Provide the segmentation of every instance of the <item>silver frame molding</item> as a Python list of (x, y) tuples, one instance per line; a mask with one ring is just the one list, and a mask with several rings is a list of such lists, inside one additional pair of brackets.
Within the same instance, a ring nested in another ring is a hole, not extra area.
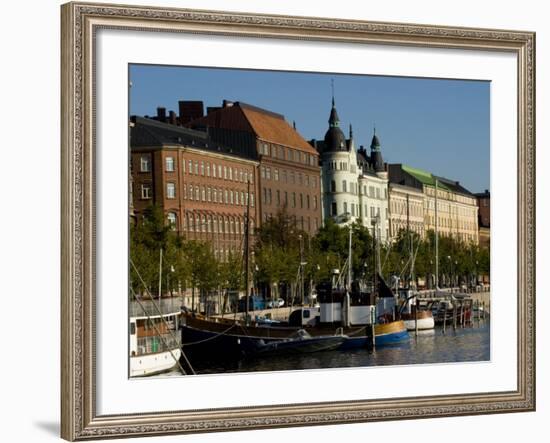
[[(62, 175), (61, 180), (62, 295), (61, 308), (61, 436), (69, 441), (115, 437), (207, 432), (451, 416), (528, 411), (535, 411), (535, 34), (531, 32), (465, 28), (252, 14), (84, 3), (69, 3), (61, 6), (62, 30), (61, 50), (62, 95), (61, 102)], [(518, 378), (516, 391), (376, 400), (347, 401), (238, 408), (231, 408), (98, 416), (95, 407), (95, 212), (94, 131), (95, 120), (94, 35), (99, 28), (164, 32), (178, 32), (271, 38), (418, 46), (434, 48), (455, 48), (510, 52), (517, 55), (518, 81), (518, 289)]]

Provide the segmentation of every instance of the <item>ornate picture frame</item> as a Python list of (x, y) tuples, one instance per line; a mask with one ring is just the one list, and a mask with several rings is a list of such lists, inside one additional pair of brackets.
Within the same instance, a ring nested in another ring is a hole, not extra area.
[[(297, 426), (528, 411), (535, 411), (535, 34), (531, 32), (460, 28), (426, 25), (369, 22), (333, 19), (261, 15), (253, 14), (83, 3), (76, 2), (62, 5), (62, 70), (62, 178), (62, 230), (61, 377), (62, 437), (70, 441), (114, 437), (206, 432)], [(449, 395), (272, 405), (248, 407), (217, 408), (108, 415), (97, 415), (96, 378), (96, 205), (95, 190), (97, 175), (95, 164), (96, 73), (95, 69), (96, 33), (100, 29), (180, 33), (339, 43), (378, 44), (419, 48), (467, 49), (513, 53), (517, 58), (517, 160), (517, 227), (517, 390)]]

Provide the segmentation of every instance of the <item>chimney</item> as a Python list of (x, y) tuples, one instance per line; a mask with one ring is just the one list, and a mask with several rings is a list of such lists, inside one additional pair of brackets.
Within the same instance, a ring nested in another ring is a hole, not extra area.
[(203, 117), (204, 113), (204, 106), (202, 101), (189, 101), (181, 100), (178, 102), (179, 108), (179, 118), (180, 124), (184, 125), (188, 123), (193, 120)]
[(162, 107), (157, 107), (157, 119), (162, 122), (165, 122), (166, 120), (166, 108)]
[(169, 123), (172, 125), (177, 125), (177, 119), (176, 114), (175, 112), (171, 110), (169, 113)]
[(222, 105), (223, 108), (229, 107), (233, 106), (233, 102), (228, 100), (224, 99)]

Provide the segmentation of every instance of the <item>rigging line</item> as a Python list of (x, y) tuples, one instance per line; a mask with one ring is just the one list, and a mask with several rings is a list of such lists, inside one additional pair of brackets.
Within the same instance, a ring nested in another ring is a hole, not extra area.
[(237, 323), (233, 323), (230, 327), (223, 331), (214, 335), (214, 336), (201, 340), (195, 342), (187, 343), (182, 343), (181, 346), (182, 347), (194, 345), (202, 343), (207, 342), (227, 333), (233, 328), (237, 325)]
[[(154, 298), (151, 294), (147, 287), (147, 286), (137, 268), (131, 259), (129, 259), (130, 263), (134, 269), (140, 280), (144, 286), (145, 290), (151, 299), (153, 305), (157, 311), (160, 317), (168, 328), (168, 325), (162, 313), (156, 303)], [(196, 375), (196, 373), (193, 368), (187, 357), (183, 351), (180, 346), (183, 356), (188, 366), (193, 374)], [(177, 337), (173, 334), (171, 330), (169, 329), (171, 337), (177, 341)], [(134, 294), (135, 298), (135, 293), (131, 287), (130, 288)]]
[(135, 299), (138, 303), (147, 317), (148, 320), (155, 330), (155, 331), (163, 343), (170, 353), (170, 354), (175, 361), (181, 371), (184, 375), (188, 375), (186, 372), (179, 361), (174, 355), (172, 349), (168, 345), (165, 339), (162, 335), (157, 327), (150, 317), (149, 313), (147, 311), (141, 302), (138, 298), (134, 290), (130, 286), (130, 289)]

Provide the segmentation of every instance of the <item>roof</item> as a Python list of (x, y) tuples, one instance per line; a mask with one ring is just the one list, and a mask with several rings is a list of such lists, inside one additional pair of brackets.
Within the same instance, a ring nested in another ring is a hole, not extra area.
[(191, 127), (200, 127), (211, 126), (219, 128), (242, 131), (252, 132), (259, 138), (265, 141), (274, 143), (298, 149), (313, 154), (317, 154), (317, 151), (289, 124), (288, 124), (282, 115), (242, 102), (236, 102), (231, 105), (213, 111), (209, 114), (201, 118), (194, 120), (188, 124)]
[(257, 156), (254, 148), (250, 153), (250, 148), (246, 146), (238, 147), (229, 147), (213, 140), (211, 138), (207, 132), (199, 131), (183, 127), (160, 122), (151, 119), (139, 117), (132, 117), (135, 126), (131, 128), (130, 144), (132, 148), (147, 147), (184, 146), (249, 159), (256, 159)]
[(467, 189), (460, 185), (459, 181), (454, 181), (440, 176), (436, 176), (429, 172), (403, 164), (401, 167), (404, 171), (412, 176), (417, 180), (424, 185), (435, 187), (437, 179), (438, 188), (457, 193), (472, 195)]

